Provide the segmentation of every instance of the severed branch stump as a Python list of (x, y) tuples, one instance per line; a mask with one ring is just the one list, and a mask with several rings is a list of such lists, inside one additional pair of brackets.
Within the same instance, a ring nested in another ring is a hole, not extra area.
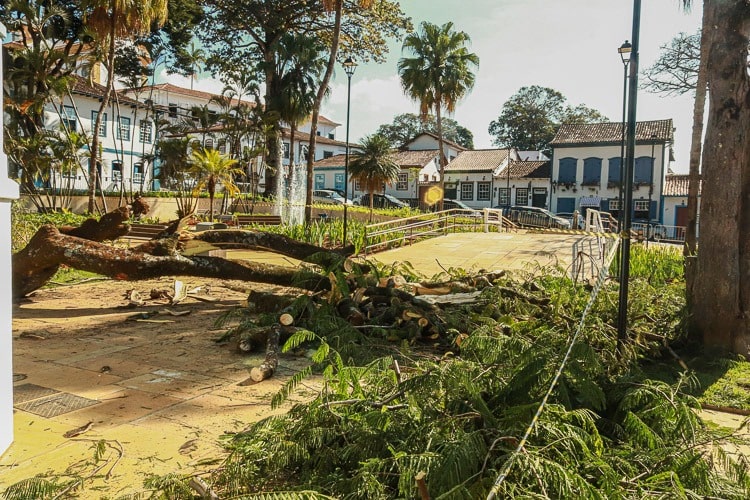
[(276, 325), (268, 332), (266, 356), (263, 362), (258, 366), (251, 369), (250, 378), (255, 382), (260, 382), (272, 376), (278, 367), (279, 341), (281, 334), (282, 325)]
[(282, 337), (285, 339), (299, 329), (293, 326), (294, 319), (288, 312), (280, 315), (279, 320), (279, 324), (273, 326), (267, 330), (266, 352), (266, 356), (263, 362), (258, 366), (251, 369), (250, 375), (250, 379), (257, 383), (269, 378), (274, 374), (278, 366), (278, 357), (280, 349), (279, 344)]

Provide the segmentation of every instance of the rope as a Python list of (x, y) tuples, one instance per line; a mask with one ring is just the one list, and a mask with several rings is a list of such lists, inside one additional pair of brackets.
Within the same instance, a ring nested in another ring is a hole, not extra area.
[(608, 274), (608, 269), (614, 257), (618, 242), (612, 248), (606, 258), (604, 264), (600, 270), (598, 279), (591, 293), (591, 295), (585, 307), (576, 330), (568, 345), (567, 349), (559, 367), (556, 372), (534, 416), (525, 431), (517, 447), (506, 462), (503, 468), (496, 479), (494, 484), (487, 497), (487, 500), (492, 500), (496, 498), (502, 484), (506, 478), (515, 462), (516, 458), (522, 451), (558, 381), (566, 365), (576, 341), (582, 331), (585, 320)]

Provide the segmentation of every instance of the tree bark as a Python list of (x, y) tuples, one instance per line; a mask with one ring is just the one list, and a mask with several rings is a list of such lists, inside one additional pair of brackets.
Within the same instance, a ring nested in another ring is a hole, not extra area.
[[(698, 201), (701, 180), (700, 173), (700, 168), (704, 122), (705, 103), (707, 90), (707, 68), (710, 38), (702, 35), (700, 45), (700, 54), (694, 102), (691, 147), (689, 163), (689, 175), (687, 213), (687, 223), (684, 248), (686, 287), (688, 291), (686, 295), (689, 309), (691, 308), (692, 290), (695, 283), (696, 265)], [(711, 30), (706, 23), (705, 8), (702, 19), (702, 34)]]
[[(343, 13), (343, 0), (336, 0), (334, 18), (334, 29), (332, 34), (330, 51), (326, 69), (317, 92), (313, 108), (311, 120), (311, 127), (309, 135), (308, 152), (306, 169), (307, 173), (306, 186), (305, 220), (308, 224), (312, 222), (312, 209), (314, 185), (314, 170), (317, 130), (321, 104), (326, 94), (336, 61), (340, 39), (342, 17)], [(347, 178), (344, 182), (349, 182)]]
[(323, 252), (331, 256), (348, 256), (354, 254), (354, 247), (350, 245), (341, 249), (327, 250), (317, 246), (295, 240), (282, 235), (260, 231), (228, 230), (210, 230), (195, 234), (194, 239), (226, 248), (245, 248), (270, 250), (298, 260), (304, 260), (315, 254)]
[(54, 226), (46, 225), (39, 230), (24, 249), (13, 255), (13, 297), (21, 297), (37, 289), (45, 284), (61, 264), (122, 280), (137, 280), (169, 275), (186, 275), (251, 281), (303, 288), (316, 291), (328, 289), (331, 283), (326, 279), (303, 282), (296, 280), (297, 270), (285, 267), (230, 260), (214, 257), (171, 255), (157, 256), (131, 250), (118, 248), (96, 242), (62, 234)]
[(744, 0), (705, 1), (706, 31), (702, 34), (708, 41), (709, 112), (703, 157), (703, 178), (700, 229), (701, 240), (694, 286), (691, 295), (693, 325), (702, 336), (705, 345), (728, 350), (748, 357), (750, 353), (750, 218), (750, 85), (747, 72), (747, 49), (750, 30), (750, 8)]
[(282, 326), (276, 325), (268, 332), (266, 356), (263, 362), (258, 366), (251, 369), (250, 377), (256, 382), (260, 382), (272, 376), (278, 367), (278, 362), (279, 346)]

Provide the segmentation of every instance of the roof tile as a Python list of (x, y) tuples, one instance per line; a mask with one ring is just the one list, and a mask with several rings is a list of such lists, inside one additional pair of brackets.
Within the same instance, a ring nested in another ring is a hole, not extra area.
[[(689, 175), (679, 174), (665, 175), (665, 181), (663, 191), (663, 196), (674, 196), (676, 197), (688, 195), (689, 179)], [(701, 187), (699, 184), (699, 195)]]
[(508, 167), (502, 170), (498, 177), (503, 178), (509, 177), (512, 178), (548, 178), (549, 180), (551, 174), (549, 161), (511, 161)]
[(510, 149), (488, 149), (486, 150), (475, 150), (461, 151), (456, 158), (449, 163), (445, 168), (445, 172), (492, 172), (508, 160)]
[[(558, 131), (550, 144), (554, 146), (582, 144), (613, 143), (618, 144), (622, 141), (623, 127), (622, 122), (608, 122), (604, 123), (580, 124), (563, 124)], [(636, 141), (673, 141), (673, 126), (671, 118), (664, 120), (636, 122)]]

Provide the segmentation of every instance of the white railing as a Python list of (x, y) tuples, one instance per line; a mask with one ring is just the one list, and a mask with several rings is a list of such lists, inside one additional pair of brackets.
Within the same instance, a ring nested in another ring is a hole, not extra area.
[(363, 251), (366, 254), (379, 250), (411, 243), (418, 240), (460, 231), (479, 231), (488, 232), (492, 226), (498, 230), (515, 228), (515, 226), (502, 216), (502, 211), (493, 209), (474, 210), (460, 209), (451, 209), (438, 212), (426, 213), (410, 217), (366, 225), (365, 230), (365, 245)]

